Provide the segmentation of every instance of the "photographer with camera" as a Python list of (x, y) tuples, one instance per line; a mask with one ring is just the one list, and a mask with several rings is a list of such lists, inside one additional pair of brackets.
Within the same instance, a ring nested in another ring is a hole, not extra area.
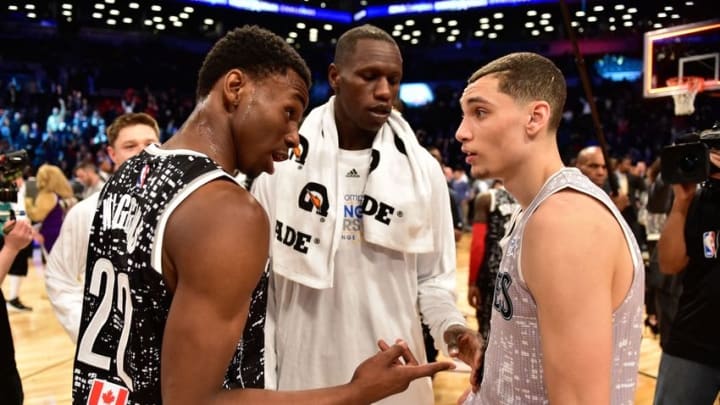
[[(713, 129), (704, 131), (699, 135), (699, 141), (665, 148), (662, 156), (663, 166), (662, 175), (673, 185), (674, 201), (657, 246), (661, 273), (670, 274), (683, 274), (683, 291), (679, 301), (678, 309), (670, 328), (670, 334), (663, 348), (654, 401), (655, 405), (670, 404), (684, 404), (711, 405), (720, 391), (720, 324), (717, 319), (720, 312), (720, 262), (717, 255), (720, 232), (720, 126), (716, 125)], [(697, 187), (697, 181), (702, 181), (701, 186)]]
[[(23, 394), (22, 385), (15, 361), (14, 348), (5, 299), (0, 289), (0, 391), (3, 404), (12, 405), (19, 405), (23, 403)], [(32, 228), (27, 220), (8, 220), (3, 227), (3, 246), (0, 250), (0, 285), (8, 273), (17, 254), (30, 244), (32, 237)]]
[[(28, 156), (26, 150), (20, 150), (0, 155), (0, 226), (10, 220), (25, 216), (25, 201), (27, 187), (22, 175), (23, 169), (28, 167)], [(28, 273), (28, 261), (32, 255), (33, 247), (31, 243), (18, 253), (11, 264), (8, 274), (8, 286), (6, 304), (8, 311), (32, 311), (32, 308), (24, 304), (20, 299), (19, 294), (21, 285)], [(5, 241), (0, 237), (0, 249)]]

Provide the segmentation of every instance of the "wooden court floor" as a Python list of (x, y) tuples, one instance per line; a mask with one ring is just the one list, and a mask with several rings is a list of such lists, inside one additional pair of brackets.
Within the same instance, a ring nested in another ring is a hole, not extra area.
[[(71, 383), (74, 346), (54, 316), (45, 291), (42, 273), (44, 267), (36, 254), (28, 276), (21, 288), (20, 296), (25, 304), (34, 308), (33, 312), (10, 313), (10, 321), (13, 332), (17, 363), (24, 387), (26, 405), (63, 405), (71, 403)], [(658, 341), (646, 332), (642, 344), (636, 401), (636, 405), (650, 405), (652, 401), (660, 354)], [(439, 373), (435, 378), (434, 382), (436, 405), (454, 405), (457, 399), (467, 387), (469, 375), (465, 366), (455, 371)], [(466, 302), (468, 250), (471, 235), (465, 234), (459, 243), (457, 253), (458, 305), (472, 327), (476, 327), (474, 312)], [(7, 285), (2, 285), (5, 292)]]

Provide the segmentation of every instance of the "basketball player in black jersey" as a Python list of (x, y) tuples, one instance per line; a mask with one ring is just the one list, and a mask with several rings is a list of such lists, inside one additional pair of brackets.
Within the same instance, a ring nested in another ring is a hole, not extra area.
[(263, 272), (268, 255), (269, 228), (267, 216), (255, 199), (230, 176), (238, 170), (251, 176), (273, 171), (273, 162), (287, 159), (288, 150), (298, 144), (298, 124), (308, 103), (310, 73), (304, 61), (282, 38), (257, 27), (244, 27), (231, 31), (217, 42), (206, 57), (199, 74), (196, 108), (174, 137), (160, 147), (152, 146), (128, 161), (114, 175), (101, 194), (90, 238), (83, 311), (74, 370), (73, 403), (211, 404), (218, 403), (267, 404), (367, 404), (405, 389), (411, 381), (453, 367), (448, 362), (419, 365), (402, 341), (361, 363), (350, 382), (333, 388), (299, 392), (275, 392), (256, 389), (222, 389), (244, 385), (240, 371), (227, 368), (243, 355), (239, 342), (251, 305), (251, 295)]

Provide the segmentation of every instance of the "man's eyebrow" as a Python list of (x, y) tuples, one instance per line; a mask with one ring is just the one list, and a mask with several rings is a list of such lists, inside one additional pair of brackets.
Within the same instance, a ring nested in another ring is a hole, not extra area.
[(461, 104), (473, 104), (484, 103), (489, 104), (489, 101), (484, 98), (480, 96), (471, 96), (471, 97), (463, 99), (461, 96)]

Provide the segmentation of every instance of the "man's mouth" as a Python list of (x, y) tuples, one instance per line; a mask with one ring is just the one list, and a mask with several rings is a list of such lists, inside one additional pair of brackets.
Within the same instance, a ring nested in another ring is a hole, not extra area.
[(287, 151), (275, 151), (272, 153), (272, 157), (273, 161), (277, 162), (281, 162), (287, 160), (289, 156)]

